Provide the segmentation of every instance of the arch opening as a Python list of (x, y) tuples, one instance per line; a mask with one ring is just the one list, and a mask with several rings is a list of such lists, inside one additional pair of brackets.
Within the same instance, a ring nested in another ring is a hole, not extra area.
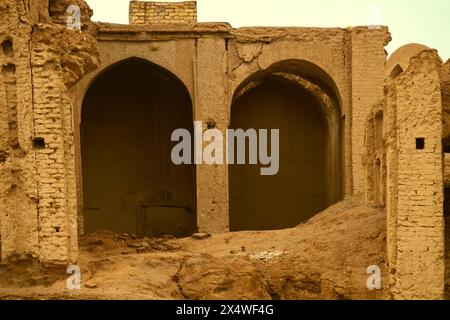
[(196, 229), (196, 189), (194, 165), (174, 165), (171, 160), (171, 150), (175, 143), (171, 141), (171, 133), (178, 128), (185, 128), (193, 133), (193, 119), (191, 98), (186, 88), (174, 75), (158, 66), (140, 58), (131, 58), (115, 64), (106, 70), (95, 79), (87, 91), (82, 106), (80, 131), (84, 228), (85, 234), (104, 229), (119, 233), (133, 233), (141, 237), (165, 235), (184, 236), (191, 235)]
[(392, 70), (389, 77), (391, 78), (389, 79), (394, 79), (400, 75), (400, 74), (404, 72), (404, 71), (400, 65), (396, 65)]
[(261, 176), (257, 165), (230, 165), (229, 170), (230, 204), (230, 227), (231, 231), (256, 230), (273, 230), (293, 227), (308, 220), (331, 205), (341, 200), (343, 191), (342, 166), (342, 135), (341, 131), (342, 117), (338, 95), (333, 92), (331, 83), (324, 83), (318, 78), (325, 79), (321, 77), (314, 78), (312, 67), (304, 73), (291, 62), (288, 69), (282, 63), (250, 78), (238, 88), (232, 105), (230, 129), (279, 129), (280, 134), (279, 149), (279, 173), (274, 176)]

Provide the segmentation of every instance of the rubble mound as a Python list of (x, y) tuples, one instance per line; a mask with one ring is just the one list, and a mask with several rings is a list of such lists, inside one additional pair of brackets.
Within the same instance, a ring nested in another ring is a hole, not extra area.
[[(231, 299), (388, 299), (385, 257), (385, 209), (368, 206), (362, 199), (352, 198), (335, 205), (295, 228), (276, 231), (244, 232), (178, 239), (170, 237), (138, 239), (135, 235), (119, 234), (103, 231), (80, 238), (80, 254), (78, 265), (81, 270), (81, 290), (68, 290), (66, 286), (68, 275), (60, 270), (50, 270), (46, 279), (57, 279), (52, 283), (44, 282), (28, 283), (28, 288), (2, 279), (15, 277), (16, 270), (12, 267), (0, 271), (0, 298), (9, 299)], [(367, 268), (373, 265), (379, 266), (382, 273), (382, 290), (371, 290), (367, 289)]]

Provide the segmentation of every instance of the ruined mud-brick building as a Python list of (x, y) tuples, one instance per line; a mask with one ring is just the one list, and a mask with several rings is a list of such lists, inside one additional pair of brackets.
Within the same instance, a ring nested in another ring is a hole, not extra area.
[[(445, 170), (445, 151), (450, 150), (450, 66), (442, 62), (435, 51), (419, 45), (406, 46), (387, 59), (385, 47), (391, 39), (387, 27), (319, 28), (233, 28), (227, 23), (196, 23), (196, 2), (176, 3), (130, 2), (130, 25), (120, 25), (90, 22), (92, 12), (83, 0), (3, 0), (0, 4), (0, 220), (1, 264), (32, 258), (44, 264), (67, 264), (77, 261), (78, 236), (102, 229), (146, 235), (165, 234), (184, 236), (197, 231), (216, 233), (245, 230), (266, 230), (293, 227), (340, 200), (355, 195), (365, 195), (368, 202), (386, 207), (389, 284), (393, 298), (443, 298), (449, 271), (449, 230), (444, 223), (450, 179)], [(280, 170), (277, 176), (261, 176), (256, 165), (175, 165), (170, 161), (171, 133), (175, 128), (186, 128), (193, 132), (193, 120), (202, 121), (205, 128), (251, 128), (280, 129)], [(81, 31), (68, 28), (67, 21), (74, 12), (66, 9), (71, 5), (78, 5), (81, 12)]]

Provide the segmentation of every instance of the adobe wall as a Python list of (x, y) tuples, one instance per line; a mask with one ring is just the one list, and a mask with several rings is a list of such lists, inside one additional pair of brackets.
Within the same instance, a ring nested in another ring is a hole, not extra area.
[(0, 55), (1, 74), (0, 89), (0, 223), (1, 250), (2, 257), (17, 255), (37, 255), (38, 247), (37, 212), (38, 194), (37, 190), (32, 139), (34, 135), (32, 124), (33, 120), (33, 110), (32, 79), (30, 69), (30, 63), (31, 53), (29, 44), (31, 40), (31, 25), (20, 22), (19, 17), (28, 17), (32, 15), (30, 7), (23, 5), (17, 5), (16, 1), (9, 0), (0, 2), (0, 41), (2, 45)]
[(76, 208), (72, 110), (68, 88), (98, 65), (98, 56), (94, 39), (87, 34), (69, 30), (64, 26), (53, 24), (48, 10), (49, 6), (46, 1), (22, 1), (4, 0), (0, 6), (0, 25), (2, 48), (0, 55), (0, 63), (3, 67), (0, 84), (0, 213), (1, 259), (2, 263), (25, 258), (36, 258), (43, 263), (65, 263), (75, 260), (77, 255)]
[(385, 73), (385, 78), (394, 78), (401, 72), (406, 71), (410, 63), (410, 59), (425, 50), (430, 49), (430, 48), (421, 44), (414, 43), (410, 43), (399, 48), (394, 52), (390, 56), (386, 64)]
[[(421, 53), (419, 57), (413, 58), (404, 77), (400, 76), (396, 86), (397, 97), (396, 102), (398, 139), (399, 143), (398, 160), (397, 230), (397, 260), (395, 264), (396, 272), (394, 276), (395, 288), (394, 294), (402, 298), (442, 298), (443, 274), (443, 223), (442, 210), (443, 206), (442, 165), (442, 150), (441, 143), (442, 123), (442, 107), (439, 76), (440, 60), (435, 51)], [(414, 140), (418, 138), (425, 138), (425, 150), (416, 150)]]
[[(375, 106), (373, 113), (368, 122), (366, 139), (367, 145), (368, 190), (367, 199), (381, 205), (386, 203), (387, 213), (387, 252), (391, 291), (394, 299), (442, 299), (444, 295), (444, 238), (442, 154), (442, 92), (440, 75), (442, 62), (435, 50), (427, 49), (412, 58), (406, 70), (393, 79), (388, 79), (385, 98)], [(382, 138), (378, 144), (373, 137), (378, 134), (376, 114), (381, 114)], [(377, 162), (381, 164), (381, 171), (374, 166)]]

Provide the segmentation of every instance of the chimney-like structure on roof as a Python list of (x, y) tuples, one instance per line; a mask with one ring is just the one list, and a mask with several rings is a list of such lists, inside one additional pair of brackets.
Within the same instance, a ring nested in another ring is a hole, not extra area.
[(176, 24), (197, 23), (197, 5), (196, 1), (176, 2), (160, 2), (138, 1), (130, 1), (129, 19), (129, 23), (133, 25), (158, 24)]

